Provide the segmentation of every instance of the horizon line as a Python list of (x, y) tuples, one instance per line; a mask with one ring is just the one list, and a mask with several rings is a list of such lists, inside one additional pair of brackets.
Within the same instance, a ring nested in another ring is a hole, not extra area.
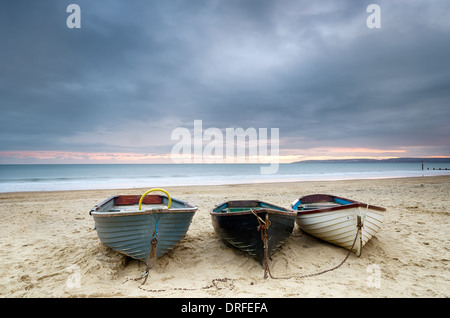
[[(270, 162), (207, 162), (197, 163), (193, 162), (187, 163), (163, 162), (65, 162), (63, 159), (58, 162), (6, 162), (0, 163), (0, 165), (180, 165), (178, 164), (185, 165), (267, 165), (272, 163)], [(307, 159), (298, 161), (284, 162), (280, 162), (277, 164), (284, 165), (306, 162), (324, 162), (331, 161), (335, 162), (344, 161), (356, 161), (354, 162), (369, 160), (383, 162), (383, 161), (400, 160), (416, 160), (439, 159), (446, 159), (450, 160), (450, 156), (435, 156), (420, 157), (385, 157), (381, 158), (369, 157), (357, 157), (359, 158), (349, 157), (345, 158), (339, 157), (323, 159)]]

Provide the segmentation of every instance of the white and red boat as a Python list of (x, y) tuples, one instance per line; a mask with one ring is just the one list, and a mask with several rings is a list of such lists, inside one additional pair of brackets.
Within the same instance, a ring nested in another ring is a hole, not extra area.
[[(303, 231), (315, 237), (328, 242), (352, 251), (359, 257), (363, 247), (380, 229), (384, 218), (385, 208), (372, 205), (331, 195), (321, 194), (314, 194), (299, 198), (291, 204), (291, 208), (297, 212), (296, 223)], [(354, 240), (358, 232), (358, 238)]]

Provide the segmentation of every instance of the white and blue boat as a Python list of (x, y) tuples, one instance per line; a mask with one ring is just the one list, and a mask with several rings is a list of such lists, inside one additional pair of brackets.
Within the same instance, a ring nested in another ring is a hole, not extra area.
[[(101, 242), (112, 249), (130, 257), (144, 262), (147, 266), (147, 270), (152, 267), (155, 259), (165, 254), (171, 249), (186, 235), (194, 215), (198, 208), (194, 205), (171, 197), (164, 189), (152, 189), (141, 195), (123, 195), (113, 196), (95, 206), (90, 212), (93, 217), (97, 234)], [(161, 191), (167, 195), (146, 195), (153, 191)]]

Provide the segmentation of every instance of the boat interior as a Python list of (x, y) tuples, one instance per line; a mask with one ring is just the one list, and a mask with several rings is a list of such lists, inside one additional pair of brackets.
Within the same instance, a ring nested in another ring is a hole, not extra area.
[(218, 205), (212, 212), (219, 213), (226, 213), (241, 212), (245, 212), (250, 210), (254, 210), (254, 211), (262, 209), (266, 209), (268, 208), (277, 210), (284, 211), (285, 209), (273, 205), (258, 201), (249, 201), (244, 200), (240, 201), (231, 201)]
[[(117, 196), (106, 202), (99, 210), (103, 212), (121, 212), (134, 211), (139, 210), (139, 201), (142, 196), (136, 195), (120, 195), (122, 196)], [(166, 209), (168, 206), (168, 197), (164, 195), (149, 195), (144, 198), (141, 206), (141, 210), (146, 211), (156, 209), (154, 210)], [(172, 199), (171, 205), (170, 209), (179, 208), (185, 208), (186, 206), (184, 202), (174, 199)]]
[(347, 200), (337, 197), (326, 195), (313, 195), (300, 198), (293, 207), (294, 210), (311, 210), (321, 208), (321, 209), (325, 208), (329, 208), (355, 203), (354, 201)]

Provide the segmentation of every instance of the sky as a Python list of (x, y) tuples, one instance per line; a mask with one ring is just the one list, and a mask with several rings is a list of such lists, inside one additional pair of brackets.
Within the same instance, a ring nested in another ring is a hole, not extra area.
[[(312, 159), (353, 158), (429, 157), (450, 156), (450, 2), (446, 0), (365, 0), (307, 0), (126, 0), (90, 1), (84, 0), (17, 0), (0, 2), (0, 163), (172, 163), (171, 151), (177, 142), (171, 137), (175, 129), (184, 128), (193, 133), (195, 120), (201, 120), (203, 129), (216, 128), (223, 132), (228, 128), (277, 128), (279, 132), (279, 162), (289, 162)], [(80, 7), (80, 28), (69, 28), (67, 7), (73, 3)], [(369, 28), (367, 22), (372, 13), (366, 10), (371, 3), (380, 7), (380, 28)]]

